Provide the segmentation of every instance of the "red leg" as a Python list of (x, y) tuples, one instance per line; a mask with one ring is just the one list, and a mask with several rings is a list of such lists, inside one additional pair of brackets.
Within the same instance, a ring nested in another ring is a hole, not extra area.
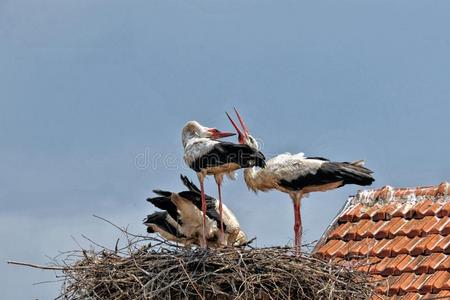
[(223, 209), (221, 193), (221, 183), (220, 179), (217, 183), (218, 188), (219, 204), (220, 222), (220, 234), (219, 238), (220, 244), (225, 245), (224, 236), (223, 216)]
[(204, 189), (203, 177), (201, 176), (199, 176), (200, 185), (201, 191), (202, 212), (203, 222), (203, 232), (202, 243), (203, 243), (202, 247), (206, 248), (207, 245), (206, 240), (206, 201)]
[(295, 246), (294, 244), (296, 254), (298, 255), (301, 249), (302, 229), (301, 215), (300, 212), (301, 198), (297, 198), (293, 201), (294, 207), (294, 215), (295, 221), (294, 226), (295, 242)]
[(299, 225), (298, 234), (298, 248), (301, 252), (302, 240), (302, 236), (303, 232), (302, 225), (301, 208), (301, 196), (298, 201), (297, 212), (297, 216)]

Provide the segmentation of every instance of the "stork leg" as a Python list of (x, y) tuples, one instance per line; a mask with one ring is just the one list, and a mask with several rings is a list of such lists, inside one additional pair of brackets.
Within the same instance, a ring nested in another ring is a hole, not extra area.
[(219, 241), (220, 245), (225, 245), (224, 235), (223, 216), (223, 209), (221, 191), (221, 187), (223, 179), (224, 178), (220, 175), (216, 176), (215, 177), (218, 188), (219, 206), (220, 222), (220, 226)]
[(297, 194), (293, 197), (294, 213), (294, 220), (295, 218), (294, 227), (294, 234), (295, 234), (294, 238), (295, 244), (294, 244), (296, 256), (297, 254), (298, 256), (301, 250), (302, 234), (302, 230), (301, 209), (301, 202), (302, 196), (301, 194)]
[(207, 247), (206, 236), (206, 201), (204, 187), (204, 175), (200, 173), (197, 173), (200, 184), (201, 192), (201, 197), (202, 217), (202, 225), (203, 233), (201, 241), (201, 247), (205, 248)]

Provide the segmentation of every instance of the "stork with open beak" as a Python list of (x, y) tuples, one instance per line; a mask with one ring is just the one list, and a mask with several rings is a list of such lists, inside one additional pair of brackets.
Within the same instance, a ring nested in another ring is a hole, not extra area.
[[(296, 254), (300, 252), (302, 233), (301, 210), (301, 199), (311, 192), (326, 191), (338, 188), (348, 184), (354, 184), (364, 186), (372, 184), (374, 180), (371, 174), (374, 172), (362, 166), (364, 161), (348, 162), (333, 162), (321, 157), (305, 157), (303, 153), (293, 154), (285, 153), (274, 157), (266, 162), (266, 167), (262, 169), (252, 167), (244, 169), (244, 178), (248, 188), (256, 193), (258, 191), (267, 191), (275, 189), (288, 194), (293, 201), (295, 222), (294, 227), (295, 236), (294, 240)], [(248, 129), (238, 111), (234, 109), (242, 129), (239, 128), (227, 112), (227, 116), (237, 132), (239, 143), (248, 145), (258, 151), (259, 146), (255, 138), (250, 135)]]
[(206, 248), (206, 202), (204, 188), (204, 178), (208, 175), (213, 175), (217, 184), (218, 190), (220, 221), (220, 238), (223, 243), (224, 235), (223, 218), (223, 209), (221, 187), (223, 176), (227, 175), (232, 178), (234, 177), (234, 171), (240, 168), (244, 168), (256, 166), (264, 166), (265, 162), (264, 155), (256, 149), (244, 144), (238, 144), (221, 141), (217, 139), (234, 135), (234, 133), (222, 132), (214, 128), (207, 128), (195, 121), (190, 121), (184, 127), (182, 131), (182, 141), (184, 148), (184, 159), (187, 165), (197, 173), (200, 184), (203, 218), (204, 244)]
[[(152, 204), (163, 211), (148, 216), (144, 223), (148, 227), (148, 232), (152, 233), (156, 232), (165, 238), (188, 246), (193, 244), (200, 245), (203, 239), (201, 201), (201, 192), (194, 183), (185, 176), (181, 175), (181, 180), (188, 190), (176, 193), (162, 190), (153, 190), (159, 196), (146, 199)], [(214, 248), (223, 245), (220, 241), (220, 232), (219, 228), (220, 224), (219, 205), (218, 201), (211, 196), (205, 195), (207, 206), (206, 217), (207, 245)], [(225, 229), (225, 245), (238, 246), (246, 243), (246, 235), (240, 228), (238, 220), (230, 209), (223, 205), (223, 225)]]

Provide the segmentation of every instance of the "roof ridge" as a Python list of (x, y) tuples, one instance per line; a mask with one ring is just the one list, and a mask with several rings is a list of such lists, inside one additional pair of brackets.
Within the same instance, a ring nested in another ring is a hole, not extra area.
[(360, 190), (348, 200), (352, 206), (353, 205), (360, 203), (367, 206), (372, 206), (375, 204), (387, 204), (393, 202), (416, 203), (432, 197), (443, 197), (445, 201), (449, 201), (450, 186), (449, 182), (445, 181), (438, 185), (415, 187), (403, 187), (397, 188), (387, 185), (378, 189)]

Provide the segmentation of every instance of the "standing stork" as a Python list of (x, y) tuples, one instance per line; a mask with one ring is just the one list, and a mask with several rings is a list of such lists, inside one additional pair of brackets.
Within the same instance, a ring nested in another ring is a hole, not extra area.
[[(224, 234), (222, 215), (223, 217), (223, 210), (221, 190), (222, 179), (225, 174), (233, 178), (234, 176), (234, 171), (240, 168), (247, 168), (256, 166), (263, 167), (265, 164), (265, 158), (263, 154), (256, 149), (245, 144), (238, 144), (216, 140), (219, 138), (230, 136), (236, 134), (225, 132), (221, 132), (214, 128), (208, 128), (203, 126), (196, 121), (189, 121), (184, 127), (182, 131), (182, 141), (184, 148), (184, 159), (187, 165), (196, 172), (200, 183), (203, 218), (203, 222), (204, 238), (206, 237), (206, 202), (204, 188), (204, 178), (208, 175), (213, 175), (218, 187), (221, 241), (223, 241), (223, 232)], [(204, 239), (204, 247), (207, 241)]]
[[(364, 186), (372, 184), (374, 180), (372, 176), (372, 171), (364, 167), (364, 161), (348, 162), (333, 162), (321, 157), (305, 157), (303, 153), (293, 154), (285, 153), (274, 157), (266, 162), (266, 167), (262, 169), (258, 169), (254, 167), (244, 169), (244, 178), (248, 188), (256, 193), (258, 191), (267, 191), (275, 189), (288, 194), (291, 198), (293, 202), (295, 223), (294, 222), (295, 242), (295, 250), (298, 255), (301, 246), (302, 230), (302, 224), (300, 211), (302, 198), (311, 192), (326, 191), (338, 188), (348, 184), (354, 184)], [(238, 134), (239, 143), (248, 145), (258, 151), (259, 146), (255, 138), (250, 135), (248, 129), (238, 111), (234, 109), (242, 128), (242, 132), (227, 112), (226, 114)]]
[[(200, 245), (203, 238), (202, 223), (201, 198), (201, 193), (197, 186), (185, 176), (181, 175), (181, 180), (188, 190), (177, 193), (160, 190), (152, 191), (159, 196), (146, 199), (156, 207), (164, 211), (158, 212), (148, 216), (144, 223), (147, 227), (148, 233), (158, 233), (165, 238), (188, 246), (193, 244)], [(220, 241), (219, 221), (219, 204), (217, 200), (212, 197), (205, 195), (207, 206), (206, 228), (207, 234), (206, 238), (208, 246), (215, 247), (222, 245)], [(237, 219), (230, 209), (223, 205), (223, 225), (225, 229), (226, 239), (227, 245), (239, 246), (247, 242), (245, 233), (241, 229)]]

